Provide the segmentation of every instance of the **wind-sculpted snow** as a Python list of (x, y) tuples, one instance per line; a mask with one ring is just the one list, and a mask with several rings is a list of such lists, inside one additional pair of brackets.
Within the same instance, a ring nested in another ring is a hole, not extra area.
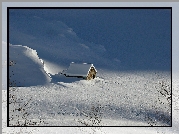
[(9, 59), (9, 81), (9, 86), (13, 86), (11, 87), (18, 86), (23, 86), (25, 87), (30, 86), (43, 85), (48, 83), (49, 81), (50, 83), (50, 78), (46, 73), (44, 70), (43, 64), (39, 58), (36, 51), (28, 47), (23, 46), (19, 45), (9, 45), (9, 54), (10, 52)]

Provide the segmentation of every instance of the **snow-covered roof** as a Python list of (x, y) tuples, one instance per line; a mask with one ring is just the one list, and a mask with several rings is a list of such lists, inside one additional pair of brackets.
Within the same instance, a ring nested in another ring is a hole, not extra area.
[(72, 62), (69, 67), (65, 72), (66, 75), (69, 76), (81, 76), (86, 77), (91, 67), (94, 67), (95, 71), (97, 72), (97, 71), (93, 65), (94, 64), (89, 64), (85, 63), (81, 64), (75, 63)]

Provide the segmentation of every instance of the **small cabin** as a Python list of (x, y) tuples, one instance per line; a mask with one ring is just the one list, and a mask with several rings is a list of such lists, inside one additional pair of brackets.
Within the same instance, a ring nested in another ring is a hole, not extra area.
[(84, 63), (80, 64), (72, 62), (67, 70), (63, 71), (63, 74), (67, 77), (73, 77), (82, 78), (88, 80), (94, 79), (96, 76), (97, 71), (93, 65), (94, 64)]

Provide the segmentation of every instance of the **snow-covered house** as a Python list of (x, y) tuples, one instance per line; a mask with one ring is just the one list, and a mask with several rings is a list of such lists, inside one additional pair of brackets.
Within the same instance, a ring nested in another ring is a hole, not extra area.
[(67, 70), (63, 71), (62, 74), (63, 74), (67, 77), (74, 77), (83, 78), (87, 80), (94, 79), (96, 76), (97, 71), (93, 65), (94, 64), (82, 63), (84, 64), (79, 64), (72, 62)]

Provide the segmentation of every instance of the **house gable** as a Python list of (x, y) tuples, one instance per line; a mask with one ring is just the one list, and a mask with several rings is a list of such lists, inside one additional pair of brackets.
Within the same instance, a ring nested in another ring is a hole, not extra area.
[(93, 66), (89, 69), (88, 74), (86, 79), (88, 80), (93, 79), (96, 77), (96, 76), (97, 71), (96, 70)]

